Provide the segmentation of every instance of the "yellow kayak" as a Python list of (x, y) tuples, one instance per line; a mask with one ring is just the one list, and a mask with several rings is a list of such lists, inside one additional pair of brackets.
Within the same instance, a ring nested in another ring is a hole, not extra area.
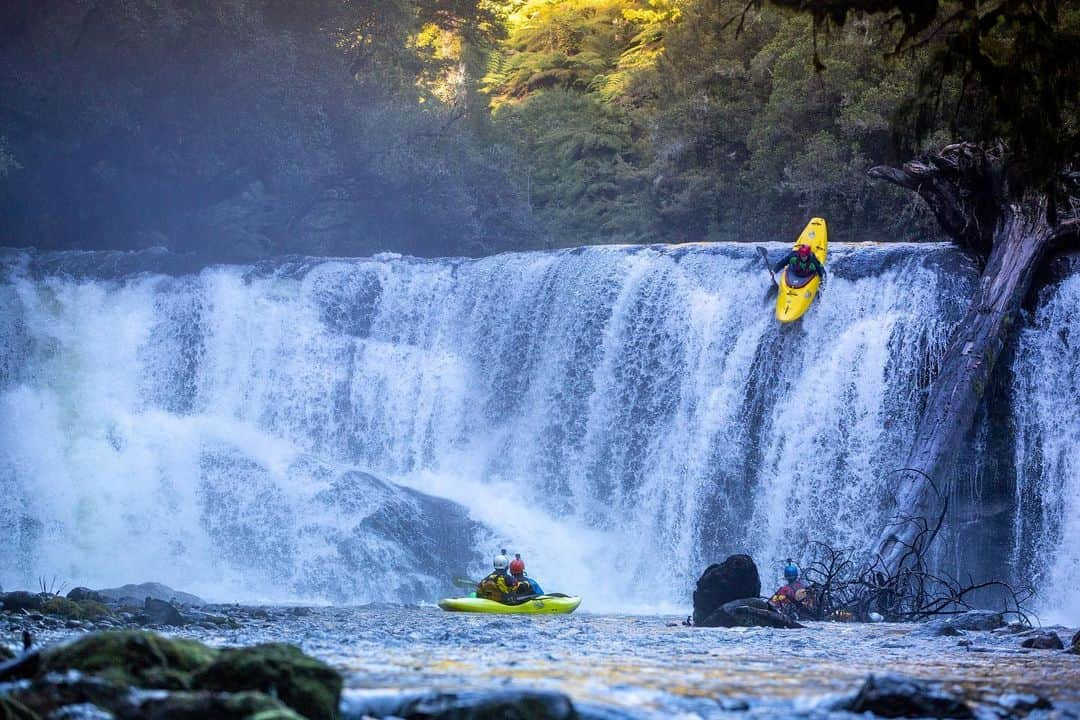
[[(775, 313), (777, 320), (783, 323), (788, 323), (798, 319), (809, 309), (820, 286), (820, 277), (816, 274), (808, 279), (790, 278), (786, 268), (781, 274)], [(826, 261), (828, 239), (826, 223), (823, 218), (812, 218), (793, 245), (793, 249), (802, 244), (810, 245), (814, 254), (824, 267)]]
[(540, 595), (517, 604), (506, 604), (486, 599), (471, 597), (447, 598), (439, 601), (438, 606), (445, 611), (486, 613), (497, 614), (566, 614), (571, 613), (581, 604), (581, 598), (576, 596), (548, 595)]

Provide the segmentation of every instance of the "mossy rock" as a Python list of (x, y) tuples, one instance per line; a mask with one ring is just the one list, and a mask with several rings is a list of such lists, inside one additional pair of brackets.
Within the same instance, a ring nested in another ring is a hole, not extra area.
[(343, 681), (337, 672), (322, 662), (306, 655), (294, 646), (278, 642), (250, 647), (223, 650), (212, 664), (193, 677), (193, 688), (231, 692), (254, 690), (271, 694), (304, 716), (313, 720), (331, 720), (337, 716)]
[(203, 720), (208, 717), (217, 720), (303, 720), (302, 716), (296, 713), (274, 698), (259, 692), (245, 692), (228, 694), (205, 692), (173, 692), (166, 695), (146, 698), (136, 707), (133, 715), (143, 720)]
[(41, 609), (43, 613), (62, 617), (70, 619), (80, 619), (84, 618), (82, 608), (76, 602), (60, 596), (56, 596), (50, 598), (45, 601)]
[(12, 698), (0, 696), (0, 720), (40, 720), (39, 716)]
[(41, 673), (74, 669), (120, 684), (147, 688), (186, 689), (190, 687), (192, 673), (207, 667), (214, 661), (217, 651), (191, 640), (167, 638), (145, 631), (114, 631), (92, 634), (67, 645), (46, 650), (42, 658)]

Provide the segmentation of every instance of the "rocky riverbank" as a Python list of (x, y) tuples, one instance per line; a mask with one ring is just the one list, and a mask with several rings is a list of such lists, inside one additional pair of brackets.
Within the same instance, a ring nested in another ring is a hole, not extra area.
[[(359, 607), (298, 607), (192, 606), (175, 596), (159, 601), (175, 607), (185, 624), (136, 629), (142, 611), (112, 609), (108, 620), (81, 620), (78, 626), (41, 610), (5, 611), (0, 617), (0, 644), (16, 657), (0, 665), (1, 718), (110, 718), (315, 718), (576, 718), (618, 720), (623, 718), (846, 717), (867, 712), (889, 717), (1080, 718), (1080, 639), (1072, 629), (1027, 627), (1002, 623), (991, 613), (976, 613), (921, 625), (810, 623), (803, 629), (685, 627), (678, 618), (589, 615), (510, 617), (444, 613), (434, 608), (382, 605)], [(30, 653), (19, 653), (23, 631), (35, 634)], [(227, 622), (213, 623), (191, 613), (221, 614)]]

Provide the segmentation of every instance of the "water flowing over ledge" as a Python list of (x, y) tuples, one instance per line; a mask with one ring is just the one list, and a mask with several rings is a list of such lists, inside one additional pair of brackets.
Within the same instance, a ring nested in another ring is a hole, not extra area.
[[(950, 245), (836, 245), (830, 258), (831, 281), (821, 302), (795, 327), (779, 328), (762, 298), (769, 281), (752, 246), (722, 245), (610, 247), (427, 261), (391, 256), (343, 260), (288, 258), (255, 266), (217, 266), (194, 271), (167, 254), (4, 252), (0, 290), (0, 533), (17, 538), (16, 551), (0, 559), (0, 583), (27, 585), (39, 574), (58, 573), (86, 585), (157, 579), (219, 598), (409, 600), (443, 591), (439, 578), (452, 571), (483, 569), (476, 555), (503, 541), (521, 551), (545, 587), (587, 593), (590, 609), (681, 606), (703, 565), (733, 551), (749, 551), (765, 566), (803, 553), (810, 538), (858, 547), (886, 519), (889, 479), (913, 427), (923, 392), (976, 278), (973, 268)], [(989, 403), (940, 560), (943, 564), (1041, 581), (1045, 608), (1068, 611), (1061, 598), (1080, 561), (1078, 515), (1080, 421), (1060, 406), (1076, 395), (1080, 381), (1067, 348), (1080, 334), (1075, 311), (1080, 285), (1073, 275), (1049, 291), (1024, 331), (1007, 390)], [(454, 511), (427, 495), (459, 502), (481, 526), (429, 527)], [(342, 477), (366, 477), (389, 479), (352, 487), (350, 502), (328, 498)], [(445, 549), (439, 559), (416, 547), (418, 537)], [(390, 495), (413, 510), (386, 514)], [(447, 550), (446, 532), (470, 536)]]

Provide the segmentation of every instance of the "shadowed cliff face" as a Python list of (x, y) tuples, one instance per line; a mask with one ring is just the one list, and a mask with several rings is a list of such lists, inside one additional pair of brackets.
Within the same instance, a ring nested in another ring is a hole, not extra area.
[[(396, 4), (305, 2), (303, 12), (287, 11), (271, 0), (95, 2), (17, 0), (0, 13), (0, 129), (4, 150), (19, 164), (0, 185), (0, 244), (50, 248), (119, 249), (160, 246), (217, 259), (255, 259), (274, 252), (359, 255), (391, 250), (422, 254), (469, 254), (489, 250), (511, 239), (520, 246), (535, 240), (526, 209), (495, 147), (483, 149), (468, 127), (438, 103), (417, 104), (416, 92), (400, 63), (410, 25), (388, 9)], [(379, 41), (354, 47), (346, 42), (355, 27)]]
[[(231, 589), (340, 598), (409, 599), (444, 575), (485, 566), (471, 553), (506, 546), (524, 552), (530, 571), (553, 591), (587, 586), (599, 560), (625, 582), (590, 590), (594, 609), (686, 602), (700, 568), (735, 552), (748, 552), (758, 561), (767, 587), (785, 556), (807, 562), (808, 541), (823, 539), (838, 547), (862, 547), (887, 519), (892, 473), (908, 441), (932, 372), (970, 291), (975, 269), (950, 245), (838, 245), (832, 249), (830, 288), (801, 323), (780, 329), (760, 299), (768, 282), (754, 249), (738, 245), (613, 247), (430, 261), (392, 256), (342, 261), (298, 257), (193, 271), (168, 253), (6, 253), (0, 295), (0, 420), (5, 428), (0, 481), (20, 560), (2, 567), (6, 577), (62, 572), (86, 584), (121, 584), (170, 558), (171, 584), (196, 589), (223, 576)], [(1049, 606), (1071, 566), (1074, 475), (1067, 451), (1074, 414), (1058, 412), (1056, 389), (1073, 381), (1068, 358), (1071, 276), (1048, 289), (1022, 339), (1025, 350), (1002, 370), (959, 478), (937, 561), (947, 571), (1038, 581)], [(104, 550), (134, 538), (143, 553), (103, 565)]]

